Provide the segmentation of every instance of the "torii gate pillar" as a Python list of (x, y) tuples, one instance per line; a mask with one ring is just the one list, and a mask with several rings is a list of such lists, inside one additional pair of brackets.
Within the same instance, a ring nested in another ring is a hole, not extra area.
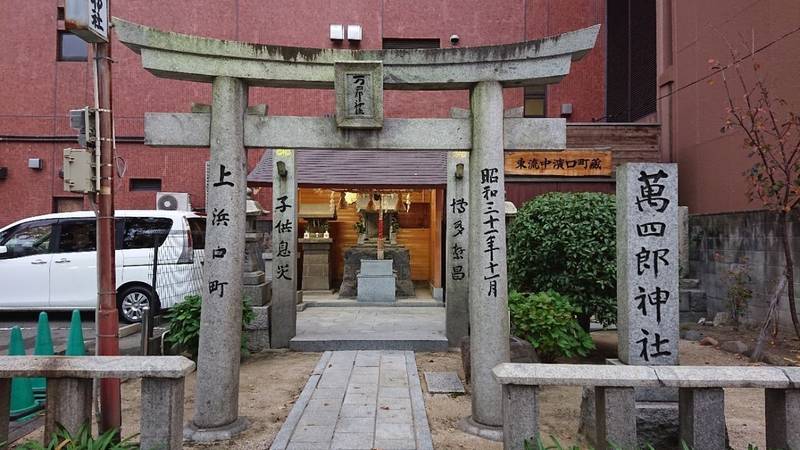
[(247, 161), (244, 143), (244, 121), (248, 97), (248, 86), (240, 79), (228, 77), (217, 77), (213, 80), (210, 137), (211, 155), (207, 191), (207, 224), (203, 282), (207, 289), (203, 289), (197, 373), (197, 384), (203, 389), (197, 389), (195, 415), (183, 433), (187, 439), (195, 441), (211, 441), (230, 438), (247, 427), (247, 421), (238, 416), (238, 404), (243, 278), (243, 263), (245, 255)]
[(482, 425), (493, 427), (502, 427), (502, 387), (492, 376), (492, 368), (501, 363), (509, 361), (509, 315), (507, 305), (507, 285), (503, 134), (503, 93), (501, 84), (497, 82), (480, 82), (472, 89), (471, 94), (473, 148), (470, 156), (469, 209), (469, 295), (471, 371), (473, 383), (472, 420)]

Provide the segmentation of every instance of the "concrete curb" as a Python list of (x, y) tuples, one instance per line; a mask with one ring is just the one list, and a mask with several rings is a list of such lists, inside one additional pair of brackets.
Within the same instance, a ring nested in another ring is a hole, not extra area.
[(332, 355), (332, 351), (326, 351), (320, 358), (307, 382), (281, 428), (270, 446), (270, 450), (285, 450), (298, 424), (307, 405), (311, 399), (313, 393)]
[(411, 351), (405, 352), (406, 366), (409, 383), (409, 387), (414, 424), (415, 436), (416, 443), (419, 450), (433, 450), (432, 437), (428, 421), (417, 368), (415, 358), (415, 353)]

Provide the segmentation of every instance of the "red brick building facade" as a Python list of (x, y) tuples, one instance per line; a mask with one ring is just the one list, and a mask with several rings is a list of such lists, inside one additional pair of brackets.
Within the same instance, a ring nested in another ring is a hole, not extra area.
[[(386, 39), (437, 39), (441, 47), (451, 47), (450, 35), (459, 35), (458, 47), (511, 43), (560, 33), (600, 23), (605, 25), (606, 0), (442, 0), (323, 1), (229, 0), (194, 2), (179, 0), (156, 5), (140, 1), (112, 1), (111, 14), (128, 20), (166, 30), (225, 39), (281, 45), (329, 48), (382, 48)], [(7, 174), (0, 182), (0, 226), (24, 217), (61, 210), (90, 208), (82, 198), (63, 191), (60, 175), (63, 147), (78, 147), (69, 125), (68, 110), (93, 104), (92, 55), (81, 61), (59, 61), (76, 48), (68, 42), (60, 46), (64, 0), (29, 2), (4, 2), (0, 7), (0, 35), (3, 41), (3, 56), (0, 61), (0, 168), (5, 167)], [(137, 190), (141, 188), (190, 193), (194, 207), (204, 206), (204, 163), (208, 158), (208, 149), (155, 149), (142, 144), (144, 112), (175, 111), (188, 112), (192, 103), (210, 103), (210, 85), (158, 79), (141, 68), (139, 56), (114, 41), (113, 91), (119, 177), (116, 181), (116, 208), (121, 209), (150, 209), (155, 207), (155, 190)], [(606, 36), (602, 32), (595, 49), (583, 60), (574, 64), (569, 77), (546, 90), (547, 117), (560, 117), (562, 104), (572, 104), (571, 122), (587, 122), (605, 117)], [(334, 113), (333, 91), (320, 90), (280, 90), (253, 88), (250, 92), (250, 104), (267, 103), (271, 115), (321, 116)], [(386, 117), (447, 117), (451, 107), (468, 108), (468, 91), (418, 93), (386, 91), (385, 104)], [(336, 42), (329, 39), (329, 24), (360, 25), (364, 35), (359, 44), (347, 40)], [(506, 90), (506, 109), (522, 107), (524, 96), (522, 88)], [(249, 150), (250, 167), (255, 165), (265, 150)], [(30, 158), (39, 158), (44, 162), (42, 170), (27, 167)], [(258, 194), (267, 204), (268, 192)]]

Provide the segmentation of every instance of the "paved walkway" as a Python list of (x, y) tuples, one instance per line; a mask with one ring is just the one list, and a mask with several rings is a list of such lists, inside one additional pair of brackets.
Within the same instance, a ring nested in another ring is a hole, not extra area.
[(297, 336), (290, 341), (290, 349), (297, 351), (360, 350), (382, 350), (447, 351), (448, 345), (445, 333), (445, 307), (311, 307), (297, 314)]
[(414, 353), (410, 351), (337, 351), (324, 353), (292, 410), (271, 446), (273, 450), (360, 449), (433, 449), (432, 441), (420, 385)]

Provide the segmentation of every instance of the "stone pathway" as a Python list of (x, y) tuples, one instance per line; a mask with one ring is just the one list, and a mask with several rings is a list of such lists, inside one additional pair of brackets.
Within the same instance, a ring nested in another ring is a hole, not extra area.
[(274, 450), (359, 449), (433, 449), (432, 441), (414, 355), (412, 351), (336, 351), (324, 353), (297, 401), (270, 448)]

